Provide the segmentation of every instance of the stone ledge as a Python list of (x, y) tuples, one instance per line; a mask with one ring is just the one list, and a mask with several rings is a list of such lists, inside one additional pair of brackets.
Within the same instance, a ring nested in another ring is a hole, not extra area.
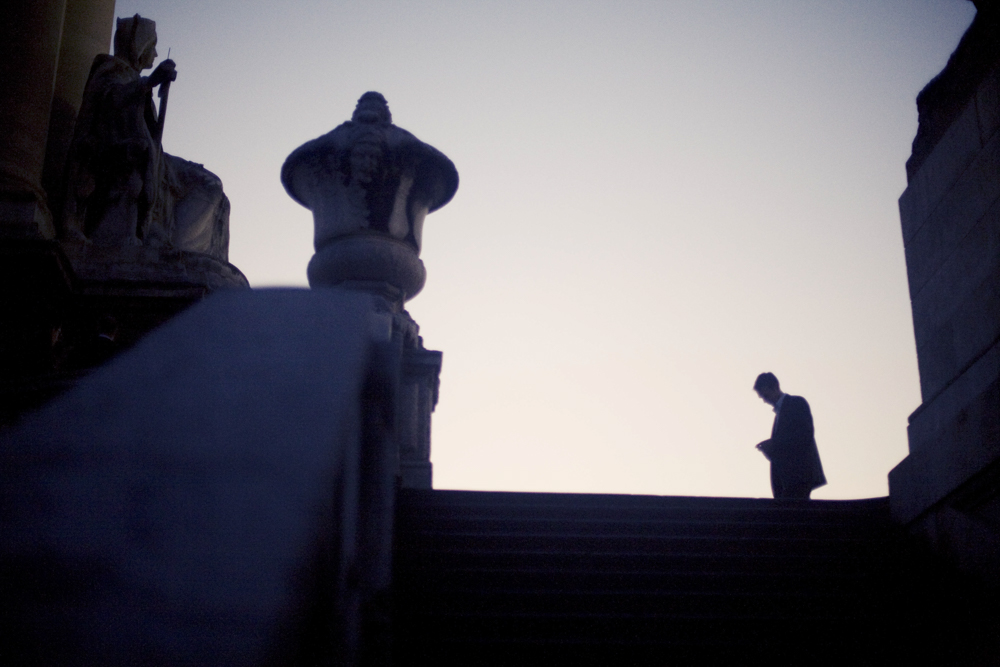
[(200, 286), (211, 291), (227, 288), (249, 288), (249, 283), (240, 270), (231, 264), (219, 260), (207, 254), (177, 250), (167, 247), (138, 246), (134, 247), (104, 247), (81, 243), (64, 243), (63, 246), (78, 278), (84, 286), (96, 286), (105, 283), (131, 283), (137, 285), (189, 285)]
[(925, 404), (913, 415), (908, 429), (910, 454), (888, 474), (893, 515), (899, 522), (908, 523), (942, 500), (967, 480), (1000, 458), (1000, 400), (1000, 341), (996, 341), (990, 349), (945, 390)]

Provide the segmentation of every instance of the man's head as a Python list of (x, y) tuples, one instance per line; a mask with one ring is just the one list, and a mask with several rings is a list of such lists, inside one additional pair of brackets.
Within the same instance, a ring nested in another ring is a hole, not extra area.
[(753, 387), (763, 401), (771, 405), (775, 405), (782, 395), (779, 382), (775, 375), (769, 372), (759, 374)]

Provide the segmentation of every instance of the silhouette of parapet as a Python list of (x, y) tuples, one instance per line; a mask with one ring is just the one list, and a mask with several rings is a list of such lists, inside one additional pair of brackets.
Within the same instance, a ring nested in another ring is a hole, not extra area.
[(455, 166), (445, 155), (393, 124), (385, 97), (376, 92), (367, 92), (359, 100), (351, 120), (295, 150), (283, 164), (281, 179), (290, 196), (313, 212), (315, 228), (314, 244), (316, 251), (308, 267), (308, 280), (313, 287), (351, 283), (388, 293), (397, 302), (409, 300), (423, 288), (427, 273), (419, 257), (424, 217), (449, 202), (458, 188), (458, 176)]

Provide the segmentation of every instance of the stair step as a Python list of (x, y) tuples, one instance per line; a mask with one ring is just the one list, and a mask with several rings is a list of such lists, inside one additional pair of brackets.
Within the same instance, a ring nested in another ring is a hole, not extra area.
[(421, 570), (410, 570), (396, 590), (403, 593), (413, 592), (424, 595), (452, 591), (494, 591), (531, 590), (541, 592), (608, 590), (640, 590), (665, 594), (689, 592), (750, 593), (766, 595), (779, 591), (814, 590), (818, 592), (852, 590), (857, 587), (871, 585), (879, 580), (875, 573), (865, 570), (845, 572), (818, 572), (812, 569), (796, 573), (778, 569), (769, 572), (756, 570), (733, 573), (706, 570), (685, 572), (671, 569), (641, 571), (617, 569), (598, 570), (587, 568), (502, 569), (470, 568), (441, 570), (428, 568)]
[(882, 627), (885, 582), (893, 536), (887, 500), (778, 502), (766, 499), (704, 498), (403, 490), (399, 494), (394, 571), (397, 654), (452, 664), (561, 664), (575, 657), (584, 664), (672, 664), (689, 660), (703, 664), (745, 664), (752, 655), (780, 656), (790, 644), (807, 641), (814, 651), (855, 661)]
[(877, 633), (860, 633), (855, 627), (843, 630), (850, 639), (845, 641), (843, 635), (819, 639), (792, 635), (769, 628), (749, 637), (745, 634), (729, 636), (720, 628), (709, 641), (686, 641), (682, 638), (599, 640), (560, 638), (550, 640), (490, 639), (416, 641), (397, 644), (396, 654), (407, 657), (399, 664), (412, 665), (432, 664), (489, 666), (534, 665), (591, 665), (636, 667), (646, 665), (661, 667), (665, 665), (748, 665), (761, 663), (781, 665), (886, 665), (894, 662), (882, 656), (888, 653)]
[(419, 616), (487, 613), (502, 615), (534, 614), (539, 616), (551, 614), (584, 615), (596, 614), (638, 616), (652, 615), (756, 618), (761, 617), (838, 617), (845, 612), (854, 612), (851, 608), (859, 597), (854, 591), (822, 592), (799, 588), (751, 593), (739, 591), (650, 591), (625, 589), (611, 590), (564, 591), (515, 589), (503, 591), (451, 590), (421, 597)]
[(541, 493), (465, 491), (430, 489), (401, 489), (399, 493), (401, 511), (424, 506), (451, 507), (480, 507), (495, 511), (510, 507), (546, 507), (585, 511), (604, 508), (619, 510), (642, 509), (657, 509), (688, 510), (703, 512), (708, 510), (741, 511), (757, 510), (805, 514), (817, 514), (844, 512), (852, 514), (888, 512), (888, 497), (854, 500), (778, 500), (763, 498), (703, 497), (573, 493)]
[[(624, 658), (628, 651), (643, 653), (655, 648), (660, 649), (659, 654), (677, 658), (678, 649), (695, 649), (710, 656), (722, 649), (741, 649), (749, 655), (766, 648), (769, 654), (785, 646), (807, 647), (813, 659), (797, 664), (829, 664), (820, 658), (848, 645), (862, 645), (879, 634), (880, 626), (866, 619), (846, 619), (834, 616), (803, 618), (771, 616), (717, 618), (712, 616), (598, 615), (583, 616), (529, 615), (517, 617), (456, 615), (426, 625), (413, 624), (411, 634), (400, 638), (400, 654), (419, 655), (423, 646), (442, 655), (458, 647), (487, 649), (497, 657), (510, 647), (542, 649), (547, 646), (579, 646), (594, 650), (610, 646)], [(538, 657), (536, 652), (525, 651), (524, 656)], [(621, 660), (607, 664), (632, 664)], [(483, 664), (479, 659), (467, 664)], [(482, 653), (487, 660), (491, 653)]]
[(530, 557), (534, 555), (561, 554), (566, 556), (611, 555), (615, 554), (679, 556), (728, 556), (749, 558), (800, 555), (826, 559), (844, 557), (871, 558), (870, 541), (846, 538), (838, 540), (814, 539), (741, 538), (661, 537), (567, 537), (559, 539), (543, 535), (511, 535), (503, 536), (468, 534), (436, 534), (402, 537), (398, 543), (402, 548), (417, 550), (431, 555), (450, 552), (503, 555), (520, 554)]
[(497, 552), (486, 549), (479, 551), (426, 550), (397, 553), (396, 559), (397, 567), (404, 569), (432, 569), (451, 570), (463, 567), (483, 569), (515, 569), (529, 567), (556, 569), (567, 567), (630, 570), (687, 571), (708, 571), (724, 573), (758, 571), (764, 573), (778, 571), (796, 572), (821, 569), (825, 572), (852, 571), (878, 564), (882, 561), (876, 554), (865, 551), (848, 556), (833, 557), (829, 554), (797, 554), (793, 553), (759, 554), (750, 559), (745, 553), (707, 553), (701, 552), (641, 553), (582, 551), (566, 551), (541, 550), (530, 552)]
[(422, 517), (419, 522), (405, 519), (400, 520), (399, 532), (401, 536), (428, 534), (467, 534), (514, 535), (521, 534), (563, 536), (583, 536), (730, 537), (811, 538), (824, 539), (876, 538), (884, 534), (885, 525), (874, 523), (870, 526), (861, 526), (845, 521), (833, 523), (796, 523), (776, 521), (686, 520), (671, 517), (670, 519), (600, 520), (533, 518), (432, 518)]

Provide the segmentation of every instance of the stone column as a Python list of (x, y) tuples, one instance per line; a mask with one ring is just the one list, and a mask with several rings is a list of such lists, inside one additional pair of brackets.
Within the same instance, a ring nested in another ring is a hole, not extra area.
[(41, 183), (51, 104), (57, 69), (66, 0), (12, 0), (6, 4), (3, 20), (0, 24), (0, 176), (0, 236), (8, 238), (54, 238), (54, 228)]
[(439, 379), (442, 361), (442, 352), (427, 350), (421, 346), (405, 351), (403, 359), (403, 367), (399, 384), (397, 404), (398, 439), (401, 486), (408, 488), (432, 488), (432, 465), (430, 461), (431, 415), (438, 401)]
[(96, 55), (110, 52), (115, 4), (114, 0), (66, 0), (66, 5), (58, 63), (51, 106), (42, 182), (52, 213), (58, 220), (64, 191), (63, 176), (66, 156), (73, 136), (74, 126), (91, 66)]

